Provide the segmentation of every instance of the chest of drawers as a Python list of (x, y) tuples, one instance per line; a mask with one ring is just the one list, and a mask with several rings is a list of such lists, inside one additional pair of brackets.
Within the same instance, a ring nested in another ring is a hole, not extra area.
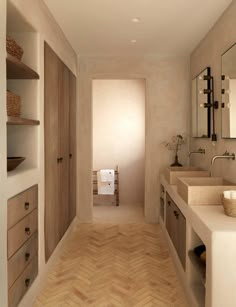
[(8, 307), (16, 307), (30, 286), (37, 275), (38, 269), (38, 186), (36, 185), (19, 194), (8, 200), (8, 236), (7, 240), (8, 244)]

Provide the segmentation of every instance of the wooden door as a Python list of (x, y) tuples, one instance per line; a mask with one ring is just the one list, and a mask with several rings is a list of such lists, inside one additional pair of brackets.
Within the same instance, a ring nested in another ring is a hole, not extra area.
[(45, 85), (44, 121), (44, 126), (45, 132), (44, 136), (45, 140), (45, 256), (47, 261), (60, 240), (60, 223), (58, 217), (60, 213), (58, 204), (59, 200), (58, 189), (59, 191), (59, 183), (57, 179), (59, 175), (57, 158), (58, 156), (59, 141), (58, 120), (59, 115), (58, 110), (58, 103), (59, 97), (58, 86), (59, 64), (59, 60), (51, 48), (45, 43), (45, 64), (44, 71)]
[(69, 221), (71, 222), (74, 218), (76, 215), (76, 170), (77, 166), (76, 159), (76, 77), (70, 72), (69, 80), (70, 92), (70, 97), (69, 95), (70, 103), (69, 114), (70, 122), (69, 120), (70, 126), (70, 134), (69, 155)]
[(69, 72), (68, 68), (63, 64), (65, 63), (60, 62), (59, 75), (59, 118), (58, 122), (59, 138), (59, 155), (58, 157), (59, 161), (58, 165), (59, 169), (59, 190), (60, 222), (60, 237), (62, 237), (67, 229), (69, 225)]
[[(76, 79), (65, 65), (48, 45), (45, 42), (45, 248), (46, 261), (48, 259), (60, 240), (63, 236), (75, 215), (76, 205), (76, 126)], [(71, 169), (71, 178), (70, 174)]]

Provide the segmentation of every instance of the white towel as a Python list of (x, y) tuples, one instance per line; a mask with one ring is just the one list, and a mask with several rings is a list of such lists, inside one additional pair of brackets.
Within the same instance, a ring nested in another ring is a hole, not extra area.
[(101, 171), (99, 171), (98, 173), (97, 171), (97, 176), (98, 190), (98, 194), (103, 195), (114, 195), (115, 186), (114, 185), (114, 177), (112, 181), (103, 182), (101, 179)]
[(102, 169), (101, 171), (100, 169), (101, 182), (114, 182), (114, 169)]

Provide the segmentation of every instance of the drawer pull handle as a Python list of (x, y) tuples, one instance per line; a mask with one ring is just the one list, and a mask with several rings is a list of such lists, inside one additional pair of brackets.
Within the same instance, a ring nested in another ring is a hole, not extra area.
[(59, 163), (63, 161), (63, 157), (59, 157), (58, 159), (57, 157), (57, 162)]
[(28, 288), (30, 285), (30, 279), (28, 278), (26, 279), (25, 280), (25, 286)]
[(72, 158), (72, 154), (69, 154), (69, 158), (71, 159)]
[(30, 253), (25, 253), (25, 261), (28, 261), (30, 257)]
[(32, 234), (31, 233), (31, 231), (29, 227), (26, 227), (25, 229), (25, 233), (28, 235)]
[(179, 213), (175, 210), (174, 209), (174, 214), (177, 219), (178, 219), (179, 215)]
[(168, 205), (170, 206), (171, 205), (171, 201), (168, 201)]
[(30, 203), (29, 202), (25, 202), (25, 210), (28, 210), (30, 205)]

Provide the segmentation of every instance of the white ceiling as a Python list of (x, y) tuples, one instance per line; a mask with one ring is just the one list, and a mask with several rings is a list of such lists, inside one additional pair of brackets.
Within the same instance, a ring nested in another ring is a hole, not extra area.
[[(44, 0), (53, 15), (62, 29), (71, 44), (77, 53), (81, 55), (184, 55), (188, 54), (193, 50), (214, 24), (232, 0), (59, 0)], [(141, 23), (134, 23), (130, 21), (135, 17), (141, 18)], [(130, 42), (134, 39), (138, 41), (135, 44)]]

